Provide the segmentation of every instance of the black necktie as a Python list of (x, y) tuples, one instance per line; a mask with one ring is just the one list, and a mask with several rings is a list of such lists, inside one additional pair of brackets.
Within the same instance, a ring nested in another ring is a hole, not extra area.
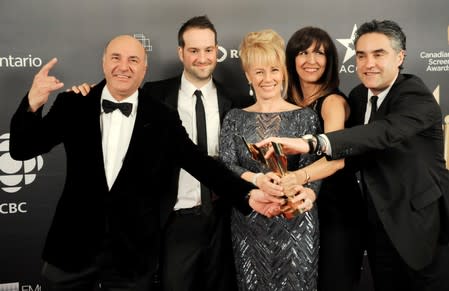
[(193, 93), (196, 97), (196, 104), (195, 109), (196, 113), (196, 117), (197, 139), (197, 144), (200, 149), (206, 153), (207, 153), (207, 140), (206, 123), (205, 112), (202, 100), (201, 98), (202, 94), (201, 90), (197, 90)]
[[(203, 103), (201, 98), (203, 93), (199, 90), (195, 90), (194, 94), (196, 97), (196, 103), (195, 107), (196, 115), (197, 140), (197, 144), (201, 151), (205, 152), (207, 155), (207, 142), (206, 121), (205, 112)], [(201, 183), (201, 195), (202, 209), (204, 213), (209, 214), (212, 208), (211, 201), (211, 193), (209, 189)]]
[(372, 96), (370, 99), (371, 105), (371, 109), (370, 116), (368, 122), (368, 123), (372, 121), (374, 117), (374, 115), (377, 111), (377, 104), (378, 96)]
[(109, 113), (117, 109), (119, 109), (122, 113), (124, 115), (127, 117), (131, 114), (132, 108), (132, 103), (125, 103), (127, 102), (122, 103), (118, 103), (114, 102), (104, 99), (102, 102), (102, 106), (105, 113)]

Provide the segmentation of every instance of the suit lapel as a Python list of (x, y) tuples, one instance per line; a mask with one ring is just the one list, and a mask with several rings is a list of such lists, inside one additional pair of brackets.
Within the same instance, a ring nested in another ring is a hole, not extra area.
[(351, 126), (355, 125), (364, 124), (365, 115), (367, 103), (367, 89), (364, 87), (360, 87), (360, 89), (358, 93), (357, 93), (353, 96), (350, 104), (351, 108), (351, 113), (352, 117), (351, 118), (353, 121), (351, 125)]
[(232, 105), (230, 101), (223, 93), (224, 90), (220, 83), (219, 83), (214, 80), (213, 81), (216, 87), (217, 91), (218, 106), (220, 118), (220, 126), (222, 122), (226, 113), (228, 112)]
[(178, 101), (178, 97), (180, 86), (181, 80), (181, 76), (179, 76), (179, 78), (174, 79), (173, 84), (169, 86), (168, 85), (167, 93), (165, 101), (165, 103), (175, 110), (177, 111)]
[(126, 170), (136, 159), (136, 155), (139, 155), (139, 149), (143, 146), (139, 143), (143, 142), (141, 138), (144, 130), (145, 129), (152, 125), (149, 120), (146, 116), (149, 116), (153, 113), (144, 112), (145, 105), (143, 103), (145, 102), (144, 98), (149, 98), (148, 96), (144, 96), (143, 91), (139, 88), (138, 101), (138, 105), (136, 113), (136, 117), (133, 128), (128, 148), (124, 157), (123, 162), (112, 188), (119, 184), (122, 177), (127, 171)]
[(86, 114), (84, 118), (89, 119), (86, 122), (86, 127), (90, 134), (86, 133), (87, 135), (92, 136), (93, 141), (92, 150), (96, 151), (93, 155), (97, 157), (93, 163), (97, 163), (95, 167), (102, 170), (103, 174), (103, 183), (106, 190), (108, 188), (105, 170), (102, 140), (102, 135), (100, 118), (101, 112), (101, 94), (106, 82), (103, 80), (94, 87), (91, 91), (84, 99), (86, 103), (93, 103), (85, 107), (90, 109), (89, 114)]
[(377, 113), (375, 114), (379, 114), (382, 116), (386, 115), (388, 106), (388, 103), (391, 102), (392, 98), (397, 95), (396, 92), (397, 85), (403, 81), (404, 77), (402, 74), (399, 74), (390, 90), (383, 101), (379, 107)]

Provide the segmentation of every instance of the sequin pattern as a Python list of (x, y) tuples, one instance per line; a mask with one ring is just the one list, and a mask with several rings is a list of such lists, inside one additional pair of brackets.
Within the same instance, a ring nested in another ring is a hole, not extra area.
[[(315, 206), (312, 210), (289, 221), (282, 217), (267, 218), (254, 212), (247, 216), (242, 215), (238, 210), (233, 210), (231, 220), (232, 239), (239, 290), (317, 290), (317, 274), (319, 242), (318, 215)], [(270, 136), (298, 137), (310, 133), (314, 134), (320, 131), (318, 119), (316, 113), (308, 107), (291, 111), (274, 113), (257, 113), (236, 109), (230, 111), (224, 120), (220, 138), (220, 155), (223, 161), (235, 172), (239, 175), (246, 171), (259, 172), (265, 172), (270, 171), (260, 163), (252, 160), (241, 138), (243, 135), (248, 142), (255, 142)], [(289, 170), (294, 170), (302, 167), (314, 161), (317, 157), (313, 155), (306, 154), (288, 157)], [(311, 187), (318, 193), (320, 183), (312, 183)]]

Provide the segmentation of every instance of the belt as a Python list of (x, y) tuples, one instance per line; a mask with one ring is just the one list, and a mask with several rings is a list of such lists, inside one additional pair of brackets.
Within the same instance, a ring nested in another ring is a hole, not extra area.
[(198, 215), (202, 214), (202, 210), (201, 205), (196, 206), (191, 208), (182, 208), (174, 211), (174, 214), (178, 216), (193, 215)]

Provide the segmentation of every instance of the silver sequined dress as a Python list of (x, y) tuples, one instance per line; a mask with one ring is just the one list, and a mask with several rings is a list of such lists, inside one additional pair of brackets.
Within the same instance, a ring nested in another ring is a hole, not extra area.
[[(316, 290), (319, 240), (318, 217), (316, 206), (312, 210), (287, 221), (282, 215), (274, 218), (267, 218), (254, 212), (247, 216), (242, 215), (238, 210), (233, 209), (231, 219), (232, 240), (239, 290)], [(223, 123), (220, 139), (220, 157), (231, 169), (239, 175), (246, 171), (260, 172), (270, 171), (260, 163), (252, 160), (241, 138), (243, 135), (249, 144), (271, 136), (298, 137), (309, 133), (313, 134), (319, 132), (320, 126), (316, 113), (307, 107), (290, 111), (274, 113), (261, 113), (249, 112), (239, 109), (233, 109), (227, 115)], [(306, 154), (288, 157), (289, 170), (296, 170), (314, 161), (317, 157), (313, 155)], [(318, 193), (320, 183), (312, 183), (311, 187)]]

